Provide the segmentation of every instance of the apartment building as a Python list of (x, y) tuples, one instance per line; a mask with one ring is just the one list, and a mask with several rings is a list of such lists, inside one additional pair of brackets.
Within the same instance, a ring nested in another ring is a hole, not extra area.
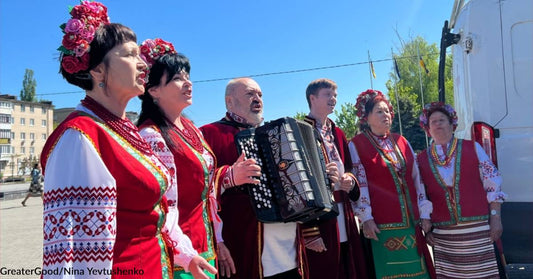
[(19, 101), (15, 96), (7, 95), (0, 95), (0, 172), (4, 178), (29, 174), (33, 163), (39, 159), (43, 147), (48, 137), (53, 132), (53, 105), (50, 101), (33, 102)]

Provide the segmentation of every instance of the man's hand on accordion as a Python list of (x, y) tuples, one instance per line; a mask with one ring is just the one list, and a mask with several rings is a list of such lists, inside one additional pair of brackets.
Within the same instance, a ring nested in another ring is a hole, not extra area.
[(332, 162), (326, 164), (326, 172), (328, 175), (328, 177), (332, 183), (331, 187), (334, 191), (334, 184), (338, 182), (339, 182), (339, 172), (336, 163)]
[(254, 158), (246, 159), (244, 152), (243, 152), (232, 166), (233, 178), (235, 186), (246, 184), (258, 184), (261, 182), (256, 178), (261, 176), (261, 169)]
[(347, 193), (348, 193), (353, 189), (356, 184), (354, 178), (346, 173), (344, 173), (340, 179), (340, 190), (344, 191)]

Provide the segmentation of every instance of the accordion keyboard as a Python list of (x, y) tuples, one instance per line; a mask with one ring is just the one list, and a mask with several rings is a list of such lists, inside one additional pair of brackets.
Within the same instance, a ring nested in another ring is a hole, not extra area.
[[(263, 171), (259, 178), (260, 184), (256, 185), (251, 184), (247, 186), (250, 187), (252, 197), (255, 201), (255, 205), (257, 209), (266, 208), (271, 208), (274, 206), (272, 204), (273, 194), (269, 186), (267, 186), (267, 179), (266, 175)], [(245, 153), (246, 158), (251, 158), (255, 160), (259, 166), (263, 169), (263, 163), (261, 159), (258, 155), (258, 146), (253, 136), (248, 138), (240, 138), (238, 142), (241, 150)]]

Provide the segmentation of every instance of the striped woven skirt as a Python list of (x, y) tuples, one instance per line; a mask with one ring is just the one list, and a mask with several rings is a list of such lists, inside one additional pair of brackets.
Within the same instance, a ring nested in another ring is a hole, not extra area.
[(490, 239), (490, 228), (487, 221), (474, 223), (463, 224), (442, 228), (434, 229), (433, 233), (434, 239), (434, 259), (437, 278), (489, 278), (500, 279), (493, 243)]

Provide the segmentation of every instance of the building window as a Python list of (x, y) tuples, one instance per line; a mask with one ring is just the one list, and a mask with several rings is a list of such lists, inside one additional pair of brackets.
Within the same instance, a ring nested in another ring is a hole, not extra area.
[(45, 107), (41, 107), (42, 114), (46, 114), (47, 110)]
[(30, 140), (35, 140), (35, 133), (30, 133)]
[(0, 114), (0, 123), (10, 124), (9, 123), (11, 122), (10, 115), (6, 114)]
[(0, 129), (0, 138), (4, 139), (8, 139), (11, 138), (11, 130), (7, 129)]
[(21, 118), (20, 121), (20, 125), (24, 126), (25, 124), (25, 118)]
[(20, 138), (21, 140), (25, 140), (25, 132), (21, 132), (20, 134)]
[(15, 118), (13, 117), (11, 117), (11, 124), (14, 124), (15, 122)]
[(29, 125), (32, 126), (34, 126), (34, 119), (31, 118), (29, 121)]
[(32, 112), (33, 114), (34, 110), (34, 106), (32, 105), (30, 105), (30, 112)]
[(20, 105), (20, 110), (21, 112), (25, 112), (25, 105), (23, 104)]
[(30, 154), (34, 154), (35, 152), (35, 148), (34, 147), (30, 147), (29, 150), (29, 152)]
[(47, 120), (46, 122), (46, 120), (42, 120), (42, 126), (45, 127), (46, 127)]
[(12, 107), (12, 103), (6, 102), (0, 102), (0, 107), (7, 108), (11, 109)]
[(46, 140), (47, 136), (46, 133), (43, 133), (42, 136), (42, 140)]
[(20, 152), (24, 154), (25, 152), (25, 147), (21, 147), (20, 150)]
[(15, 154), (15, 147), (12, 147), (11, 149), (11, 153), (14, 154)]
[(11, 132), (11, 139), (13, 139), (14, 141), (15, 137), (15, 132)]
[(0, 148), (0, 153), (3, 154), (12, 154), (10, 153), (11, 149), (11, 146), (7, 145), (1, 145)]

